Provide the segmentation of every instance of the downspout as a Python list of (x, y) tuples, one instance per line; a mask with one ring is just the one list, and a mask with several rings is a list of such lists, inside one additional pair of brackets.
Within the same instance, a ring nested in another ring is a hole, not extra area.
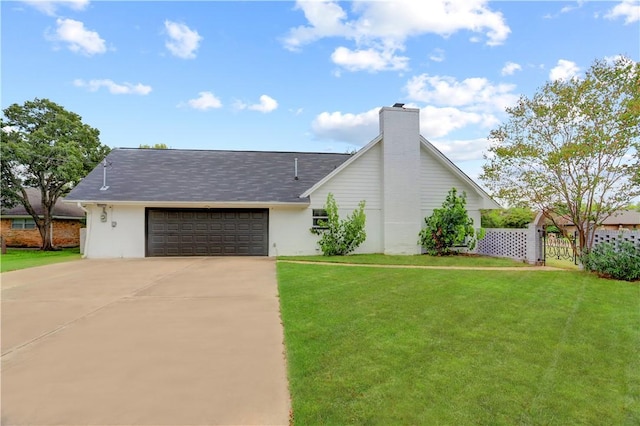
[(85, 237), (84, 246), (84, 252), (82, 255), (82, 259), (87, 258), (88, 254), (88, 249), (89, 245), (88, 243), (90, 235), (91, 225), (91, 220), (89, 220), (89, 212), (82, 204), (78, 202), (77, 206), (84, 211), (87, 219), (86, 222), (87, 227), (85, 228), (87, 229)]

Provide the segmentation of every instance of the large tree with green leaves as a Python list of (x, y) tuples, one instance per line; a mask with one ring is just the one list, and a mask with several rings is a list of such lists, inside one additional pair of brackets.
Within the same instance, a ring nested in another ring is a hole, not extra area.
[(494, 196), (512, 205), (528, 205), (543, 212), (547, 219), (563, 231), (568, 223), (576, 225), (579, 237), (575, 249), (590, 248), (593, 242), (593, 229), (615, 211), (629, 204), (640, 192), (640, 64), (622, 56), (612, 61), (596, 60), (583, 77), (548, 82), (530, 98), (522, 96), (514, 107), (507, 108), (508, 120), (490, 133), (489, 139), (491, 144), (481, 178)]
[[(83, 123), (80, 116), (47, 99), (36, 99), (21, 104), (13, 104), (3, 110), (3, 116), (0, 122), (1, 139), (0, 143), (1, 193), (3, 208), (21, 204), (33, 218), (42, 237), (42, 250), (53, 250), (52, 239), (50, 233), (53, 209), (57, 200), (64, 195), (99, 163), (111, 149), (100, 143), (98, 130)], [(25, 187), (32, 187), (40, 190), (43, 215), (39, 216), (29, 201)]]

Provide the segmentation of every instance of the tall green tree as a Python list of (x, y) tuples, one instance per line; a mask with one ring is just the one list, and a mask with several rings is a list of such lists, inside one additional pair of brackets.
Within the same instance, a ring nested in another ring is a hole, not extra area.
[(615, 211), (629, 204), (640, 192), (640, 64), (623, 56), (612, 61), (596, 60), (583, 77), (548, 82), (530, 98), (522, 96), (514, 107), (507, 108), (508, 120), (490, 133), (490, 146), (481, 178), (494, 196), (512, 205), (528, 205), (540, 211), (562, 231), (570, 223), (577, 227), (579, 237), (575, 249), (590, 248), (593, 243), (593, 229)]
[[(63, 196), (99, 163), (111, 149), (100, 143), (98, 130), (83, 123), (80, 116), (47, 99), (36, 99), (21, 104), (13, 104), (4, 110), (0, 125), (1, 136), (0, 145), (1, 195), (3, 207), (10, 207), (21, 203), (33, 218), (42, 238), (42, 250), (50, 250), (54, 249), (50, 233), (53, 210), (57, 200)], [(24, 187), (32, 187), (40, 190), (43, 215), (39, 216), (29, 201)]]

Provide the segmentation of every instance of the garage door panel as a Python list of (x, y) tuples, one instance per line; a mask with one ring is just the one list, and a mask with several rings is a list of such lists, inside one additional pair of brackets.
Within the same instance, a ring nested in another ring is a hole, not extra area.
[(244, 255), (263, 256), (268, 255), (268, 209), (219, 209), (215, 210), (193, 209), (148, 209), (147, 216), (147, 256), (193, 256)]

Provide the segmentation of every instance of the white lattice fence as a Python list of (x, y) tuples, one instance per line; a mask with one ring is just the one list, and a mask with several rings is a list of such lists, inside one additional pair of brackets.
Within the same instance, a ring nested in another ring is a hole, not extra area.
[(640, 231), (611, 231), (599, 230), (595, 231), (593, 247), (594, 247), (603, 242), (615, 244), (619, 241), (629, 241), (635, 245), (640, 250)]
[(523, 261), (527, 259), (527, 245), (530, 240), (529, 235), (531, 229), (506, 229), (497, 228), (493, 229), (486, 229), (486, 236), (478, 242), (477, 253), (489, 256), (506, 257)]

